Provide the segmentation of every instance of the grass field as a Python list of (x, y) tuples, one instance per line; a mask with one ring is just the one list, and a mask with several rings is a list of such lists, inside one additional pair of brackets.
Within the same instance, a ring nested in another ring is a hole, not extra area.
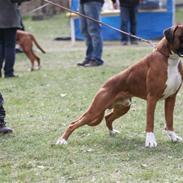
[[(75, 118), (86, 110), (97, 90), (106, 79), (132, 64), (152, 51), (152, 48), (142, 44), (138, 46), (121, 47), (119, 42), (105, 42), (104, 49), (104, 55), (105, 65), (98, 68), (77, 68), (76, 63), (83, 60), (85, 49), (84, 42), (78, 42), (74, 45), (66, 41), (52, 41), (56, 36), (68, 36), (69, 22), (63, 15), (59, 16), (40, 22), (33, 22), (28, 19), (25, 22), (27, 30), (33, 33), (47, 52), (45, 55), (38, 53), (41, 57), (42, 61), (42, 70), (29, 73), (28, 69), (30, 64), (27, 58), (22, 54), (18, 54), (15, 69), (20, 78), (15, 79), (1, 79), (0, 84), (1, 91), (5, 99), (5, 107), (7, 111), (7, 117), (8, 125), (14, 129), (14, 133), (10, 135), (0, 136), (0, 183), (86, 183), (92, 182), (103, 183), (183, 183), (183, 143), (172, 144), (163, 132), (164, 122), (163, 102), (160, 102), (157, 107), (155, 121), (155, 132), (158, 143), (158, 147), (154, 149), (148, 149), (144, 147), (145, 134), (144, 130), (145, 126), (145, 115), (146, 105), (145, 101), (134, 98), (131, 111), (121, 119), (116, 120), (115, 126), (121, 133), (114, 138), (110, 137), (103, 121), (99, 126), (92, 128), (87, 126), (76, 130), (70, 138), (68, 146), (57, 146), (53, 145), (69, 123)], [(179, 135), (183, 137), (183, 114), (182, 110), (183, 102), (183, 91), (181, 90), (177, 97), (177, 101), (175, 111), (175, 128)], [(182, 11), (179, 11), (177, 21), (183, 20)]]

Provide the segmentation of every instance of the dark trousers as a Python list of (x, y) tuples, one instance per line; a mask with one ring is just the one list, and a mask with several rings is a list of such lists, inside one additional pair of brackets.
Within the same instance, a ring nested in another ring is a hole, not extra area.
[[(131, 34), (136, 35), (136, 21), (137, 7), (135, 6), (133, 7), (120, 7), (121, 24), (121, 30), (126, 31), (124, 32), (129, 32), (129, 29)], [(122, 34), (121, 37), (121, 41), (128, 41), (128, 36), (124, 34)], [(134, 38), (130, 38), (131, 41), (134, 41)], [(128, 29), (128, 25), (130, 26)]]
[(3, 106), (4, 101), (1, 93), (0, 94), (0, 127), (4, 127), (5, 125), (5, 119), (4, 121), (6, 114), (6, 113)]
[[(3, 62), (4, 64), (4, 72), (5, 76), (10, 76), (14, 75), (14, 71), (15, 57), (15, 53), (16, 35), (16, 28), (11, 28), (7, 29), (0, 29), (0, 71), (2, 70), (3, 66)], [(0, 73), (1, 75), (1, 72)]]

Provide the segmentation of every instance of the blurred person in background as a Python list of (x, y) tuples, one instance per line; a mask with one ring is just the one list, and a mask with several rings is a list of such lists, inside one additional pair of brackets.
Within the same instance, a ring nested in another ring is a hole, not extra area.
[(0, 77), (2, 77), (2, 68), (4, 71), (4, 77), (7, 78), (11, 78), (15, 77), (14, 73), (15, 55), (16, 35), (16, 30), (22, 28), (21, 23), (21, 18), (20, 13), (18, 9), (18, 5), (19, 5), (23, 2), (29, 0), (0, 0)]
[[(136, 19), (138, 6), (140, 1), (143, 1), (141, 0), (119, 0), (120, 11), (121, 23), (121, 30), (125, 32), (129, 32), (134, 35), (136, 35), (137, 20)], [(128, 36), (122, 33), (121, 36), (121, 44), (123, 45), (127, 45), (130, 38), (130, 40), (131, 44), (137, 44), (137, 43), (136, 39), (131, 37), (129, 38)], [(116, 9), (117, 7), (117, 0), (112, 0), (114, 8)], [(128, 29), (128, 25), (130, 26)], [(129, 30), (131, 31), (128, 31)]]
[[(2, 77), (2, 67), (4, 70), (4, 77), (7, 78), (11, 78), (15, 77), (14, 73), (15, 55), (16, 34), (16, 30), (21, 27), (21, 18), (17, 8), (17, 4), (19, 4), (23, 1), (5, 0), (0, 0), (0, 77)], [(7, 115), (3, 106), (4, 101), (2, 96), (0, 92), (0, 133), (3, 134), (10, 133), (14, 131), (10, 128), (6, 127), (5, 117)], [(4, 68), (3, 66), (4, 63)]]
[(4, 101), (1, 92), (0, 94), (0, 134), (4, 134), (11, 133), (14, 131), (10, 128), (6, 127), (6, 125), (5, 118), (6, 114), (5, 110), (3, 106)]
[(19, 28), (21, 28), (21, 23), (20, 25), (21, 19), (21, 18), (17, 8), (17, 3), (12, 3), (12, 1), (10, 0), (0, 0), (0, 70), (0, 77), (2, 77), (2, 68), (4, 71), (4, 77), (6, 78), (10, 78), (15, 77), (14, 73), (15, 55), (16, 35), (16, 30)]
[[(86, 18), (80, 16), (80, 19), (81, 33), (84, 35), (86, 43), (86, 51), (85, 58), (83, 62), (77, 64), (78, 66), (91, 67), (99, 66), (103, 64), (104, 62), (102, 59), (103, 46), (103, 42), (101, 32), (101, 28), (99, 23), (93, 21)], [(80, 5), (79, 9), (80, 13), (90, 17), (94, 19), (99, 20), (100, 16), (100, 14), (104, 1), (105, 0), (80, 0)]]

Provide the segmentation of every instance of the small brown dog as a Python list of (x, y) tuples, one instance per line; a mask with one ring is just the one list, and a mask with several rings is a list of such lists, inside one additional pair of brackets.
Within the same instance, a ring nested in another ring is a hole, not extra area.
[[(160, 100), (165, 100), (165, 129), (170, 139), (174, 142), (180, 141), (183, 139), (175, 133), (173, 125), (173, 115), (176, 97), (177, 93), (182, 85), (183, 77), (183, 67), (179, 57), (183, 57), (183, 25), (177, 25), (179, 26), (172, 27), (164, 31), (164, 37), (157, 45), (156, 49), (154, 51), (134, 65), (108, 79), (100, 89), (99, 89), (87, 111), (77, 119), (71, 122), (69, 126), (66, 129), (63, 135), (58, 139), (57, 144), (67, 144), (67, 140), (74, 130), (84, 125), (95, 126), (99, 124), (105, 116), (106, 125), (111, 135), (115, 134), (117, 132), (112, 125), (114, 120), (122, 116), (129, 111), (132, 97), (138, 97), (147, 101), (146, 124), (146, 134), (145, 147), (156, 147), (157, 145), (156, 139), (154, 133), (154, 114), (157, 102)], [(109, 114), (105, 115), (105, 113), (106, 109), (113, 109)]]
[(19, 44), (23, 51), (27, 56), (30, 59), (31, 63), (31, 71), (35, 70), (35, 61), (37, 61), (38, 67), (39, 70), (41, 68), (40, 59), (34, 52), (33, 49), (33, 43), (40, 49), (42, 53), (46, 53), (41, 47), (38, 43), (34, 36), (30, 33), (25, 31), (19, 30), (17, 30), (16, 37), (16, 42)]

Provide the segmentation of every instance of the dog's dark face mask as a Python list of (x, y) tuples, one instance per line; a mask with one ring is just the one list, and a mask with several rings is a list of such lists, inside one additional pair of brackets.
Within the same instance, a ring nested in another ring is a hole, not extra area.
[(172, 47), (172, 50), (173, 52), (181, 57), (183, 57), (183, 26), (175, 26), (177, 27), (172, 27), (165, 30), (164, 33), (165, 37), (169, 43), (170, 45), (174, 45)]

